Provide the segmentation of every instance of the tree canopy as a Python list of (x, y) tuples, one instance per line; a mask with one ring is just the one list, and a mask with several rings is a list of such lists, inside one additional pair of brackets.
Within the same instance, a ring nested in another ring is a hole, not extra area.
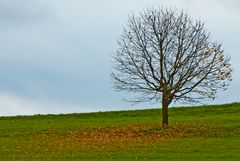
[(179, 12), (171, 9), (160, 9), (148, 8), (139, 14), (138, 16), (134, 15), (129, 16), (127, 24), (124, 28), (122, 33), (118, 40), (118, 50), (113, 54), (114, 64), (114, 70), (111, 75), (113, 79), (115, 87), (118, 91), (127, 91), (136, 93), (136, 99), (130, 101), (138, 102), (151, 101), (162, 103), (163, 117), (162, 123), (168, 125), (168, 106), (173, 101), (178, 101), (184, 103), (197, 103), (207, 99), (214, 99), (219, 89), (225, 90), (232, 78), (232, 71), (230, 61), (230, 57), (225, 54), (221, 43), (216, 42), (211, 39), (210, 33), (206, 31), (204, 23), (199, 20), (194, 20), (183, 11)]

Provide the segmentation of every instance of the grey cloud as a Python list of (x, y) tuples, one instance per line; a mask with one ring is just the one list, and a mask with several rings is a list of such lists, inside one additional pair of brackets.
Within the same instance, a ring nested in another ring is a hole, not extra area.
[(44, 20), (49, 18), (53, 13), (50, 8), (50, 5), (39, 0), (1, 0), (0, 3), (0, 24), (8, 27), (18, 25), (25, 25), (29, 23), (33, 23), (40, 22)]

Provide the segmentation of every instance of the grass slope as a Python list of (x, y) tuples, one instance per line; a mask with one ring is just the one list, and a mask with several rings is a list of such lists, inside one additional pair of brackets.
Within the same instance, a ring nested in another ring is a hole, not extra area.
[(161, 109), (156, 109), (129, 111), (105, 112), (82, 114), (54, 115), (21, 116), (11, 117), (0, 117), (0, 161), (6, 161), (14, 160), (29, 161), (72, 161), (85, 160), (87, 161), (102, 160), (106, 161), (111, 160), (123, 161), (134, 160), (196, 160), (207, 160), (211, 161), (218, 160), (231, 160), (235, 161), (240, 160), (240, 103), (235, 103), (231, 104), (193, 107), (171, 108), (169, 111), (170, 126), (166, 129), (160, 128), (161, 116)]

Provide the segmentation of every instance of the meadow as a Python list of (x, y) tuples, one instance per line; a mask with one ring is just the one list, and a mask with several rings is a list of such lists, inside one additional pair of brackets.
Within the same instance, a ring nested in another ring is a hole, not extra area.
[(26, 116), (0, 117), (0, 161), (93, 161), (97, 160), (108, 161), (112, 160), (119, 161), (146, 160), (163, 160), (178, 161), (183, 160), (202, 161), (212, 161), (219, 160), (236, 161), (240, 160), (240, 103), (232, 103), (232, 104), (200, 106), (196, 107), (181, 107), (169, 109), (169, 117), (170, 125), (166, 128), (161, 127), (161, 109), (152, 109), (129, 111), (101, 112), (80, 114), (44, 115)]

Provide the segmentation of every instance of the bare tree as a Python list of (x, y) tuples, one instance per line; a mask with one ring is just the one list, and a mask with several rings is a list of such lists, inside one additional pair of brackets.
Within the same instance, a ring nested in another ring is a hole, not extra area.
[(114, 70), (111, 75), (116, 89), (120, 91), (129, 91), (137, 94), (136, 99), (130, 101), (140, 102), (151, 101), (162, 103), (162, 126), (168, 126), (168, 106), (173, 101), (178, 101), (184, 103), (198, 103), (205, 99), (215, 99), (218, 88), (225, 90), (232, 78), (232, 71), (229, 57), (224, 55), (221, 43), (213, 42), (210, 38), (210, 34), (205, 30), (204, 25), (201, 21), (191, 19), (188, 15), (183, 12), (177, 12), (170, 9), (155, 9), (151, 8), (145, 10), (138, 16), (133, 15), (129, 17), (127, 25), (124, 29), (118, 41), (119, 48), (113, 56), (114, 62)]

